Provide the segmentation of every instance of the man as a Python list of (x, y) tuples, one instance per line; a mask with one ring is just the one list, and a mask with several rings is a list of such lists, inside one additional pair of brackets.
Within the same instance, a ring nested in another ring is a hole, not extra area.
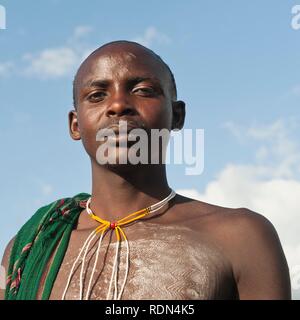
[[(128, 135), (119, 135), (118, 125), (125, 120), (131, 128), (144, 128), (148, 133), (153, 129), (181, 129), (184, 123), (185, 107), (183, 101), (177, 101), (175, 81), (169, 67), (152, 51), (134, 42), (116, 41), (105, 45), (93, 52), (81, 65), (74, 80), (74, 110), (69, 113), (70, 133), (73, 140), (81, 140), (91, 160), (92, 172), (92, 189), (89, 213), (87, 203), (89, 195), (81, 194), (71, 199), (60, 200), (40, 210), (23, 229), (20, 235), (8, 244), (2, 262), (8, 272), (6, 299), (77, 299), (81, 298), (96, 299), (117, 298), (108, 294), (113, 280), (116, 291), (120, 292), (122, 279), (126, 280), (121, 299), (290, 299), (290, 284), (288, 266), (277, 234), (271, 223), (261, 215), (244, 208), (232, 209), (217, 206), (177, 195), (152, 216), (141, 218), (133, 224), (124, 226), (130, 249), (128, 278), (124, 278), (126, 250), (125, 245), (121, 246), (120, 261), (116, 260), (114, 252), (116, 240), (113, 233), (102, 238), (103, 242), (96, 252), (98, 240), (88, 248), (87, 240), (92, 231), (99, 226), (99, 222), (91, 218), (97, 216), (106, 221), (118, 221), (131, 213), (154, 204), (168, 196), (171, 190), (167, 182), (165, 166), (161, 160), (159, 164), (120, 164), (120, 156), (128, 156), (128, 147), (121, 146), (121, 141), (128, 140)], [(116, 135), (114, 148), (117, 160), (114, 164), (99, 164), (97, 150), (101, 144), (96, 138), (98, 130), (114, 128)], [(114, 270), (119, 264), (119, 275), (115, 276)], [(110, 224), (107, 230), (111, 231), (115, 226)], [(82, 248), (86, 255), (79, 253)]]

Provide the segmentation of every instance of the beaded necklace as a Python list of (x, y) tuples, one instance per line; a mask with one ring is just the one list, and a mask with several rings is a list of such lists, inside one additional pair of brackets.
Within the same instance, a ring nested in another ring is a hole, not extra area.
[[(91, 198), (89, 198), (86, 204), (86, 210), (91, 218), (100, 224), (97, 228), (90, 233), (83, 245), (71, 269), (64, 292), (63, 291), (62, 300), (64, 300), (72, 278), (76, 266), (81, 258), (80, 283), (80, 292), (79, 299), (82, 300), (84, 295), (83, 288), (84, 268), (88, 252), (91, 244), (96, 236), (100, 234), (97, 247), (96, 255), (91, 275), (88, 284), (88, 288), (84, 299), (89, 300), (90, 295), (99, 255), (102, 242), (103, 239), (108, 232), (114, 232), (117, 240), (116, 245), (116, 250), (108, 292), (106, 298), (107, 300), (111, 299), (120, 300), (122, 296), (128, 275), (129, 269), (129, 247), (128, 240), (122, 227), (149, 215), (163, 208), (171, 199), (175, 197), (176, 193), (172, 190), (170, 194), (167, 197), (155, 204), (130, 214), (119, 220), (111, 222), (103, 219), (94, 214), (90, 208)], [(119, 246), (123, 239), (125, 241), (126, 249), (126, 265), (124, 278), (120, 289), (118, 293), (117, 275), (119, 266), (118, 267)]]

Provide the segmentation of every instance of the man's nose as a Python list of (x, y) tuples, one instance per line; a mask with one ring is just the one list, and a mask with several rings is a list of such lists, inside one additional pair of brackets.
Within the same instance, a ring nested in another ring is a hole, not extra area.
[(136, 112), (134, 108), (130, 103), (126, 94), (122, 93), (117, 93), (111, 97), (111, 101), (109, 107), (107, 108), (106, 115), (109, 117), (115, 116), (132, 115), (136, 114)]

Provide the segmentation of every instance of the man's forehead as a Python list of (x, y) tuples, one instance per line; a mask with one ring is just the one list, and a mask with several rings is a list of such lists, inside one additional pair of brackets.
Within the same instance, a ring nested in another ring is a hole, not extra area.
[[(117, 76), (121, 73), (126, 71), (135, 72), (137, 76), (143, 76), (160, 78), (164, 78), (169, 75), (164, 65), (150, 50), (141, 46), (128, 44), (120, 44), (118, 45), (109, 45), (102, 47), (95, 51), (83, 62), (78, 71), (76, 78), (76, 83), (85, 83), (98, 75), (109, 76), (113, 75)], [(139, 74), (140, 71), (144, 74)]]
[(107, 58), (109, 57), (113, 58), (115, 57), (119, 57), (125, 60), (125, 61), (129, 61), (137, 59), (145, 59), (150, 61), (152, 60), (158, 62), (157, 56), (152, 51), (145, 47), (137, 43), (126, 41), (117, 41), (103, 46), (94, 51), (83, 63), (82, 65), (88, 64), (90, 61), (94, 61), (103, 57)]

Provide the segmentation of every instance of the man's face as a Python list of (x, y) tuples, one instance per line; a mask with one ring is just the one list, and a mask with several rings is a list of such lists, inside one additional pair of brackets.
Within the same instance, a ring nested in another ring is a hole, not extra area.
[(91, 158), (95, 160), (97, 148), (99, 144), (96, 139), (97, 132), (121, 121), (128, 121), (128, 126), (138, 127), (146, 130), (166, 128), (171, 131), (173, 114), (170, 84), (170, 76), (165, 67), (145, 49), (126, 44), (105, 47), (91, 56), (82, 66), (79, 71), (75, 85), (76, 85), (77, 114), (70, 119), (71, 127), (73, 121), (73, 130), (78, 131), (76, 137), (81, 138), (84, 146)]

